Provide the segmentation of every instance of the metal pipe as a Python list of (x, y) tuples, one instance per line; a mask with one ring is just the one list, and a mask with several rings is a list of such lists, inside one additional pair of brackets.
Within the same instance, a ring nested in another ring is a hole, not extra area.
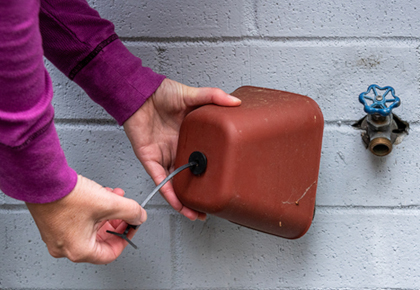
[(366, 119), (366, 126), (368, 138), (368, 148), (374, 155), (379, 156), (385, 156), (389, 154), (392, 150), (393, 144), (395, 141), (397, 135), (392, 133), (398, 127), (396, 123), (393, 118), (392, 114), (385, 116), (386, 117), (375, 114), (371, 115), (368, 115)]
[(388, 139), (383, 137), (379, 137), (370, 141), (369, 145), (369, 149), (374, 155), (379, 156), (385, 156), (389, 154), (392, 150), (392, 142)]

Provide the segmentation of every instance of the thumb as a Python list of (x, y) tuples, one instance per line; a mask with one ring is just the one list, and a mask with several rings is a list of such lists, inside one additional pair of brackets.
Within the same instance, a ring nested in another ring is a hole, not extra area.
[(147, 220), (147, 213), (135, 200), (123, 197), (116, 194), (108, 191), (104, 189), (103, 197), (101, 199), (105, 210), (99, 211), (101, 214), (97, 218), (101, 220), (104, 219), (110, 220), (119, 219), (124, 220), (126, 223), (134, 225), (139, 225), (143, 223)]
[(235, 97), (228, 94), (222, 90), (218, 88), (214, 88), (206, 87), (202, 88), (188, 87), (188, 89), (184, 100), (187, 106), (199, 106), (212, 103), (217, 105), (224, 106), (238, 106), (241, 104), (241, 100)]

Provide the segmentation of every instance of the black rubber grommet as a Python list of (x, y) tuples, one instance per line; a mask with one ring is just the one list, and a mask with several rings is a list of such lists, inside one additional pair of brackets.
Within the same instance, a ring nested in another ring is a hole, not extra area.
[(199, 175), (204, 173), (206, 169), (207, 165), (207, 159), (205, 155), (202, 152), (196, 151), (192, 153), (189, 158), (189, 162), (195, 162), (198, 164), (195, 166), (190, 167), (191, 172), (195, 175)]

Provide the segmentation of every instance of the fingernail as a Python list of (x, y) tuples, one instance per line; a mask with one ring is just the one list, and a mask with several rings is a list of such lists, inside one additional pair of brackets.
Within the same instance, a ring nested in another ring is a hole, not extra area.
[(228, 95), (230, 99), (236, 102), (239, 102), (240, 104), (241, 100), (240, 99), (231, 95)]
[(146, 221), (148, 216), (147, 215), (147, 211), (143, 208), (142, 207), (141, 220), (141, 224), (145, 222)]
[(207, 217), (208, 216), (204, 213), (200, 213), (197, 218), (197, 219), (201, 221), (205, 221)]

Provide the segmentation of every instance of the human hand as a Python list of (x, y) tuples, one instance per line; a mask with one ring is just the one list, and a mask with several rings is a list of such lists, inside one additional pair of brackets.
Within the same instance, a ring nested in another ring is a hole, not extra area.
[[(182, 122), (187, 114), (193, 110), (203, 105), (212, 103), (223, 106), (236, 106), (240, 105), (241, 101), (217, 88), (200, 88), (190, 87), (169, 79), (165, 79), (153, 95), (145, 102), (143, 106), (132, 115), (123, 125), (126, 133), (132, 145), (134, 152), (143, 165), (147, 172), (153, 179), (156, 185), (163, 181), (170, 173), (174, 171), (174, 167), (180, 127)], [(168, 182), (160, 191), (169, 204), (176, 210), (191, 220), (199, 219), (204, 220), (206, 215), (183, 206), (177, 197), (171, 183)]]
[[(146, 221), (148, 213), (135, 201), (123, 197), (124, 191), (118, 188), (113, 190), (103, 187), (91, 180), (79, 175), (77, 183), (72, 192), (63, 198), (54, 202), (43, 204), (26, 203), (27, 206), (37, 225), (43, 240), (46, 244), (49, 252), (55, 258), (65, 257), (74, 262), (86, 262), (96, 264), (106, 264), (111, 262), (119, 256), (128, 243), (119, 237), (105, 232), (109, 230), (122, 233), (128, 224), (139, 225)], [(136, 231), (132, 229), (127, 236), (131, 239)]]

